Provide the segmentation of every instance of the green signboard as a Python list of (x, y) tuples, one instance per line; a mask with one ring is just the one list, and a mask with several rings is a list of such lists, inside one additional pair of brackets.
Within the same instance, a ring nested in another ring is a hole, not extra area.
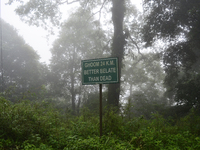
[(84, 60), (81, 61), (82, 69), (82, 83), (83, 85), (88, 84), (104, 84), (117, 83), (119, 82), (118, 69), (118, 58), (104, 58), (100, 59)]

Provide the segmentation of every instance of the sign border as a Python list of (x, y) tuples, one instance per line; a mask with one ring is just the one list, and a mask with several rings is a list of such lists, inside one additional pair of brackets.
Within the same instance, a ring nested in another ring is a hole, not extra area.
[[(108, 57), (106, 58), (101, 58), (93, 59), (81, 60), (81, 71), (82, 81), (82, 85), (88, 85), (103, 84), (112, 84), (119, 83), (119, 63), (118, 59), (119, 61), (118, 57)], [(84, 82), (83, 67), (83, 63), (85, 62), (98, 61), (105, 60), (109, 60), (110, 59), (116, 59), (117, 61), (116, 68), (117, 66), (117, 74), (116, 72), (117, 76), (117, 81), (107, 81), (103, 82), (99, 81), (98, 82), (94, 81), (86, 83)]]

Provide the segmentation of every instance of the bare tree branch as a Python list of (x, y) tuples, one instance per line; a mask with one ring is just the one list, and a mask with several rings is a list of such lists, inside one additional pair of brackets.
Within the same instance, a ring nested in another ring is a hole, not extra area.
[(133, 39), (130, 34), (129, 30), (126, 28), (125, 30), (125, 34), (124, 35), (125, 39), (126, 39), (130, 38), (132, 42), (136, 47), (138, 51), (138, 53), (144, 57), (144, 56), (140, 51), (140, 49), (137, 44)]
[(68, 3), (66, 4), (70, 4), (81, 1), (79, 0), (75, 0), (71, 1), (67, 0), (66, 1), (60, 2), (57, 1), (57, 3), (61, 4)]
[(112, 39), (109, 39), (109, 41), (107, 43), (103, 48), (104, 51), (108, 46), (110, 43)]
[(101, 17), (101, 12), (107, 0), (104, 0), (104, 1), (101, 6), (101, 7), (97, 12), (93, 13), (91, 17), (97, 14), (98, 12), (99, 14), (99, 22)]
[(129, 37), (134, 45), (135, 45), (138, 51), (138, 53), (144, 57), (144, 56), (140, 51), (140, 49), (135, 41), (134, 41), (130, 35), (129, 36)]

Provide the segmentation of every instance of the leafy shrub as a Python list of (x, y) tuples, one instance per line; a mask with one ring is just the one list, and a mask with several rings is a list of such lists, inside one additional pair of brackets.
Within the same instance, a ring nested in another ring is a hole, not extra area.
[(200, 149), (200, 130), (199, 126), (200, 122), (200, 115), (199, 117), (193, 109), (186, 117), (176, 120), (163, 118), (159, 113), (152, 114), (152, 119), (147, 120), (143, 117), (125, 119), (124, 114), (120, 115), (115, 113), (114, 111), (105, 111), (103, 118), (103, 136), (99, 139), (99, 117), (93, 114), (87, 109), (83, 110), (81, 116), (75, 116), (66, 118), (56, 109), (52, 105), (45, 101), (39, 103), (37, 102), (23, 101), (13, 104), (0, 96), (0, 149), (5, 150), (9, 149), (40, 150), (80, 150), (89, 149), (87, 150), (100, 149), (104, 150), (111, 149), (140, 149), (144, 150), (155, 149)]

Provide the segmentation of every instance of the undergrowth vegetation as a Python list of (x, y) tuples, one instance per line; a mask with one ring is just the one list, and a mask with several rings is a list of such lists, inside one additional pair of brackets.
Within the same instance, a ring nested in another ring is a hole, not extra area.
[(128, 149), (147, 150), (174, 149), (172, 150), (196, 149), (200, 149), (200, 118), (193, 109), (187, 116), (175, 120), (169, 118), (165, 118), (158, 114), (152, 114), (152, 119), (146, 119), (142, 116), (137, 118), (129, 118), (124, 115), (125, 114), (119, 115), (111, 111), (105, 111), (103, 118), (103, 136), (99, 139), (99, 116), (92, 113), (85, 107), (80, 116), (74, 116), (62, 113), (52, 105), (46, 101), (40, 102), (32, 102), (23, 100), (23, 101), (13, 104), (9, 101), (2, 97), (0, 97), (0, 149), (5, 150), (55, 150), (99, 150), (124, 150)]

